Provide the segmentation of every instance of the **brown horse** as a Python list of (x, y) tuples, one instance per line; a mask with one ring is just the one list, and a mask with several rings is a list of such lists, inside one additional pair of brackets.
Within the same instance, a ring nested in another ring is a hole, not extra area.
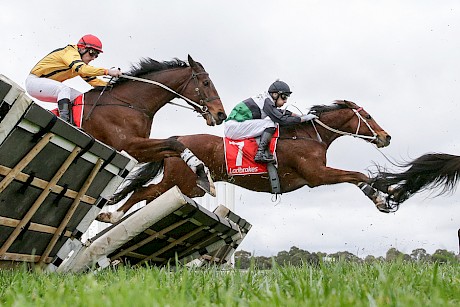
[[(386, 212), (385, 204), (382, 200), (378, 192), (368, 185), (369, 177), (361, 173), (331, 168), (326, 166), (326, 151), (334, 140), (343, 135), (350, 135), (365, 139), (379, 147), (384, 147), (389, 145), (391, 137), (380, 127), (368, 113), (351, 101), (337, 101), (329, 106), (313, 106), (309, 112), (313, 112), (320, 118), (315, 123), (307, 122), (288, 127), (282, 127), (277, 145), (278, 171), (282, 193), (293, 191), (305, 185), (312, 187), (347, 182), (357, 185), (376, 205), (379, 210)], [(169, 158), (164, 161), (164, 175), (160, 183), (144, 187), (143, 185), (156, 175), (161, 168), (160, 163), (149, 163), (143, 166), (125, 187), (113, 197), (112, 204), (120, 201), (132, 191), (133, 195), (115, 213), (100, 213), (98, 220), (108, 222), (116, 222), (132, 205), (143, 200), (151, 201), (175, 185), (179, 187), (183, 193), (190, 197), (197, 197), (205, 195), (195, 184), (195, 175), (186, 166), (182, 160), (175, 158)], [(271, 192), (271, 186), (267, 174), (259, 175), (231, 176), (227, 175), (223, 141), (221, 137), (204, 134), (177, 137), (177, 140), (189, 147), (210, 169), (213, 179), (217, 181), (226, 181), (251, 190), (261, 192)]]
[(398, 209), (399, 205), (416, 193), (426, 190), (435, 189), (440, 189), (439, 195), (454, 191), (460, 175), (460, 156), (440, 153), (432, 153), (423, 155), (412, 161), (399, 165), (402, 168), (409, 168), (405, 171), (397, 172), (391, 172), (380, 169), (373, 179), (371, 179), (372, 186), (388, 194), (386, 198), (387, 204), (394, 212)]
[[(140, 162), (160, 161), (167, 157), (178, 157), (185, 152), (186, 148), (181, 142), (174, 138), (164, 139), (149, 139), (153, 118), (157, 111), (174, 98), (180, 97), (193, 106), (193, 110), (201, 114), (209, 126), (221, 124), (226, 118), (226, 114), (218, 94), (208, 74), (200, 63), (194, 61), (189, 54), (188, 59), (189, 66), (183, 61), (177, 59), (167, 62), (160, 62), (150, 59), (143, 60), (122, 78), (118, 79), (108, 88), (95, 88), (85, 94), (85, 105), (82, 128), (92, 136), (119, 151), (124, 150)], [(196, 158), (194, 167), (196, 172), (203, 171), (203, 165)], [(189, 152), (187, 159), (194, 155)], [(199, 175), (207, 178), (204, 174)]]

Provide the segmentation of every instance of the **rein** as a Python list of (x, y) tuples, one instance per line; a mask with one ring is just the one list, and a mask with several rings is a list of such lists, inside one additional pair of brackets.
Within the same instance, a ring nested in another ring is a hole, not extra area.
[[(184, 96), (163, 84), (159, 82), (143, 78), (135, 77), (123, 74), (120, 77), (132, 80), (151, 84), (156, 85), (174, 94), (188, 103), (194, 106), (200, 110), (204, 115), (208, 113), (208, 106), (203, 106), (199, 104)], [(195, 91), (201, 96), (198, 86), (197, 76), (200, 74), (208, 74), (206, 73), (197, 73), (193, 72), (192, 75), (182, 88), (180, 92), (185, 89), (189, 82), (194, 78), (196, 85)], [(206, 103), (215, 99), (219, 99), (219, 97), (210, 97), (212, 98), (200, 99), (200, 103)], [(202, 98), (204, 97), (199, 97)]]
[(111, 77), (110, 81), (106, 84), (100, 94), (95, 102), (89, 112), (85, 118), (85, 120), (89, 120), (94, 109), (96, 107), (99, 100), (113, 79), (115, 77)]

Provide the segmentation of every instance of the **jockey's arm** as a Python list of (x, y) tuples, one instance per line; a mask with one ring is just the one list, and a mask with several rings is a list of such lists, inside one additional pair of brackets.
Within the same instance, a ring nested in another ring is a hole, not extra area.
[(300, 117), (296, 116), (293, 115), (293, 113), (287, 110), (283, 113), (277, 108), (275, 106), (272, 102), (268, 100), (269, 101), (266, 100), (264, 104), (263, 110), (274, 122), (279, 124), (280, 126), (284, 126), (296, 124), (300, 123), (301, 121)]
[(95, 77), (97, 76), (107, 75), (107, 70), (103, 68), (97, 68), (93, 66), (85, 64), (82, 60), (80, 55), (77, 50), (70, 50), (64, 54), (62, 58), (65, 64), (69, 66), (73, 71), (81, 77), (92, 86), (104, 86), (108, 83), (97, 78)]
[(62, 55), (62, 61), (75, 73), (83, 77), (94, 76), (101, 76), (106, 74), (106, 69), (102, 68), (97, 68), (90, 65), (85, 64), (82, 59), (80, 55), (76, 49), (69, 49), (66, 53)]
[(84, 80), (92, 86), (94, 87), (101, 86), (106, 86), (108, 82), (107, 82), (95, 77), (82, 77)]

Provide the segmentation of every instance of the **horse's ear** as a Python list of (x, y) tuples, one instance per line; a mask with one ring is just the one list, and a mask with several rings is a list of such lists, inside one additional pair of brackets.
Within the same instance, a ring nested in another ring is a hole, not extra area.
[(196, 68), (197, 66), (197, 64), (196, 63), (190, 55), (188, 55), (188, 61), (189, 65), (193, 68)]

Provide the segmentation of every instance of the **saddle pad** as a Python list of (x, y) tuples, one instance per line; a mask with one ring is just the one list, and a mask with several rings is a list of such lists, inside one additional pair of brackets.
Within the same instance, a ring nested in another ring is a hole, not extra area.
[[(240, 175), (263, 174), (268, 172), (266, 163), (257, 163), (253, 160), (258, 148), (258, 143), (255, 138), (250, 138), (242, 140), (234, 140), (224, 137), (224, 147), (226, 166), (228, 175), (232, 176), (236, 175)], [(279, 129), (277, 129), (270, 143), (269, 149), (276, 159), (276, 146), (279, 134)]]
[[(75, 99), (72, 104), (72, 108), (73, 120), (76, 127), (81, 128), (84, 104), (84, 94), (82, 94)], [(59, 112), (58, 108), (51, 110), (52, 114), (53, 113), (57, 116), (59, 116)]]

